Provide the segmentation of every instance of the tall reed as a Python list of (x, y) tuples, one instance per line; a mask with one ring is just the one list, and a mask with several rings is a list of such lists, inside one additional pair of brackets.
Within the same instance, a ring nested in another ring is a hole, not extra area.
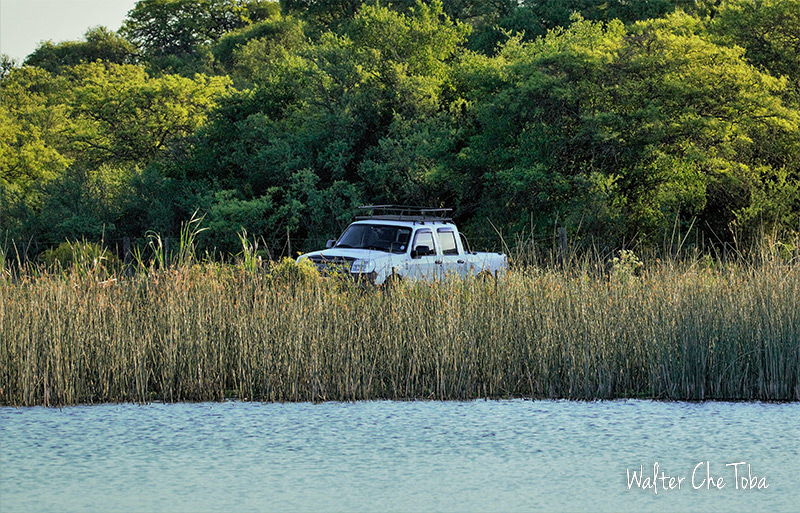
[(675, 400), (800, 400), (800, 266), (773, 258), (757, 266), (697, 261), (649, 261), (641, 270), (629, 260), (599, 272), (601, 262), (579, 262), (567, 272), (554, 268), (516, 268), (498, 281), (450, 280), (437, 284), (402, 284), (388, 292), (315, 277), (298, 279), (274, 266), (270, 273), (252, 259), (239, 266), (213, 264), (160, 267), (111, 280), (98, 273), (21, 273), (0, 280), (0, 403), (8, 405), (62, 405), (75, 403), (220, 400), (307, 401), (381, 399), (463, 399), (512, 397), (590, 399), (633, 397)]

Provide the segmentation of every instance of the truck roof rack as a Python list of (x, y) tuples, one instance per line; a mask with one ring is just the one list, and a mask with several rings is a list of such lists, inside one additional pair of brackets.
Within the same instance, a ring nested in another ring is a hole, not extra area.
[(450, 208), (444, 208), (413, 206), (395, 205), (366, 205), (364, 206), (358, 206), (359, 210), (368, 211), (370, 212), (367, 214), (356, 216), (356, 220), (385, 220), (419, 222), (433, 221), (444, 222), (452, 222), (452, 218), (448, 214), (453, 210)]

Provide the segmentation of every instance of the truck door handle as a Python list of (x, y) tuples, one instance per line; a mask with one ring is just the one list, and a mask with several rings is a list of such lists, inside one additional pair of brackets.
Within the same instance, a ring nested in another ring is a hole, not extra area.
[(464, 260), (460, 259), (456, 261), (458, 262), (456, 263), (460, 264), (464, 264), (465, 262)]
[(442, 260), (437, 260), (433, 263), (438, 264), (442, 264)]

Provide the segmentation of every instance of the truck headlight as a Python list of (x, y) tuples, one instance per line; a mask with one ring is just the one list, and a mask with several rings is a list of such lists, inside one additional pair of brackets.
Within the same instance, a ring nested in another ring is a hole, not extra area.
[(371, 260), (358, 259), (353, 262), (351, 266), (350, 273), (369, 273), (375, 270), (375, 261)]

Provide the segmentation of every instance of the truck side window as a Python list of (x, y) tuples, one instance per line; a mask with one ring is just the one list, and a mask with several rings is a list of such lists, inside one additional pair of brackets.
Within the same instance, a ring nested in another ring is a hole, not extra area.
[(442, 250), (442, 255), (457, 255), (459, 254), (454, 231), (448, 228), (439, 228), (437, 231)]
[(412, 248), (414, 250), (421, 246), (427, 246), (431, 252), (431, 254), (435, 254), (435, 246), (432, 232), (426, 229), (422, 229), (417, 231)]

